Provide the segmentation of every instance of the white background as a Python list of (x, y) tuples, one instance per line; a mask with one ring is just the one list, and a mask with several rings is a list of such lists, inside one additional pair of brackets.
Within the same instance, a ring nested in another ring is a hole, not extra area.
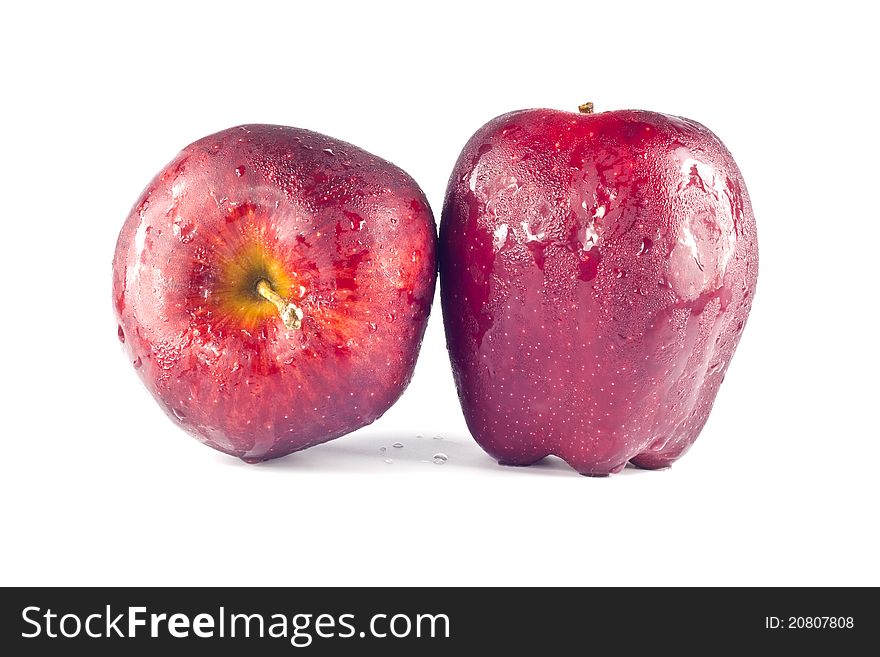
[[(0, 462), (0, 583), (144, 585), (533, 584), (651, 584), (878, 585), (878, 384), (877, 262), (880, 257), (876, 16), (868, 3), (621, 3), (615, 2), (453, 3), (183, 3), (5, 3), (0, 20), (2, 243), (2, 458)], [(374, 425), (326, 445), (260, 466), (249, 466), (199, 445), (166, 420), (122, 355), (111, 310), (110, 264), (118, 230), (142, 187), (180, 148), (205, 134), (248, 121), (307, 127), (349, 141), (399, 164), (423, 186), (438, 218), (448, 174), (464, 142), (485, 121), (508, 110), (539, 106), (572, 109), (588, 99), (601, 110), (640, 108), (687, 116), (710, 126), (734, 153), (749, 187), (759, 228), (761, 271), (753, 313), (707, 426), (692, 451), (667, 472), (634, 471), (604, 480), (581, 477), (557, 461), (521, 470), (498, 467), (469, 437), (458, 406), (444, 345), (439, 305), (435, 306), (413, 382), (399, 403)], [(428, 462), (440, 450), (450, 457), (442, 467)]]

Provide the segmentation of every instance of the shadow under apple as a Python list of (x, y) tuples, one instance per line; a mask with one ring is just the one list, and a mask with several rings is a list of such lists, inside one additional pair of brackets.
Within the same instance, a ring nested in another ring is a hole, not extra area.
[[(510, 473), (534, 475), (575, 477), (580, 476), (561, 459), (551, 456), (529, 466), (521, 467), (500, 465), (479, 448), (469, 436), (454, 436), (425, 433), (382, 431), (366, 428), (347, 436), (280, 458), (252, 465), (237, 460), (221, 457), (225, 463), (235, 466), (285, 472), (293, 470), (306, 471), (351, 472), (388, 475), (411, 473), (421, 469), (433, 472), (469, 468), (505, 474)], [(628, 476), (645, 472), (629, 465), (620, 475)]]

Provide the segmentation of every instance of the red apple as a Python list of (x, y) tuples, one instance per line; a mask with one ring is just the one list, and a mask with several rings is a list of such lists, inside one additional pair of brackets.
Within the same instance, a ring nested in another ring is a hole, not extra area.
[(120, 341), (144, 383), (170, 417), (203, 443), (249, 462), (275, 458), (343, 435), (374, 421), (398, 399), (411, 377), (432, 301), (435, 278), (435, 224), (425, 196), (414, 181), (399, 168), (347, 143), (305, 130), (282, 126), (249, 125), (229, 129), (202, 139), (185, 148), (144, 190), (120, 232), (113, 265), (113, 295)]
[(758, 258), (755, 224), (745, 183), (730, 153), (712, 132), (692, 120), (645, 111), (617, 111), (593, 114), (588, 103), (580, 114), (544, 109), (519, 111), (500, 116), (479, 129), (462, 151), (448, 185), (440, 232), (441, 294), (445, 327), (456, 383), (468, 426), (479, 444), (502, 464), (527, 465), (556, 454), (584, 475), (604, 475), (620, 471), (627, 462), (649, 469), (667, 467), (690, 447), (704, 426), (747, 319), (756, 283)]

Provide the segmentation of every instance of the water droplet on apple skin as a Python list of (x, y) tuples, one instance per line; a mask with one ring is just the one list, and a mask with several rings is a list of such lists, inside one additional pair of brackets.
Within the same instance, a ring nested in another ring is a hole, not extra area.
[(178, 217), (172, 225), (172, 230), (175, 236), (177, 237), (181, 244), (189, 244), (194, 239), (197, 229), (195, 223), (187, 221), (185, 219)]
[(432, 463), (436, 465), (443, 465), (447, 463), (448, 459), (447, 455), (443, 453), (435, 453), (432, 458)]

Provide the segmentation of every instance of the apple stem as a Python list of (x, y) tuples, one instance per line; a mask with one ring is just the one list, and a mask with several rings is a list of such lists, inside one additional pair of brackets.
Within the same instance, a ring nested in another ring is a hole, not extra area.
[(592, 114), (594, 111), (594, 106), (593, 102), (587, 102), (578, 106), (579, 112), (583, 114)]
[(266, 300), (275, 305), (284, 324), (288, 329), (293, 330), (300, 329), (304, 315), (302, 310), (292, 303), (287, 301), (277, 293), (266, 279), (261, 279), (257, 284), (256, 289), (257, 293)]

